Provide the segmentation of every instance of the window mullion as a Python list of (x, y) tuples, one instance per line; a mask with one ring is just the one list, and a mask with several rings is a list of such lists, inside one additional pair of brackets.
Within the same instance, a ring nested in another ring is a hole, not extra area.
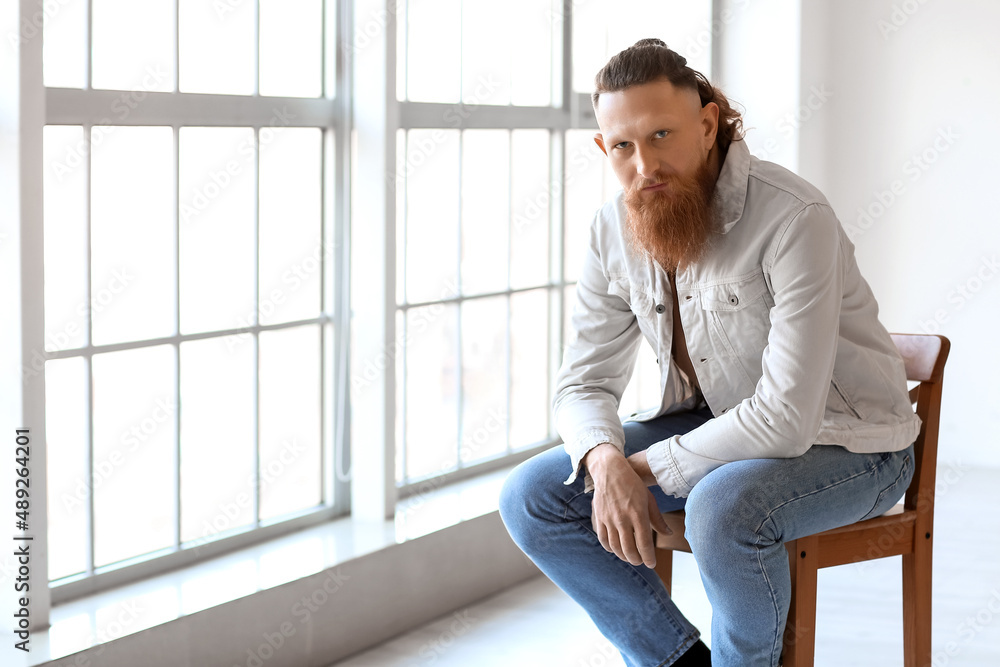
[[(252, 502), (253, 528), (259, 528), (261, 524), (260, 511), (261, 504), (260, 497), (261, 485), (260, 464), (261, 460), (260, 451), (261, 444), (260, 433), (260, 329), (254, 331), (252, 339), (254, 348), (253, 353), (254, 364), (252, 377), (253, 387), (253, 481), (253, 498)], [(260, 128), (255, 126), (253, 130), (254, 134), (254, 213), (253, 217), (254, 235), (254, 257), (253, 322), (255, 327), (260, 327), (260, 178)], [(257, 42), (259, 52), (259, 38)]]
[(458, 153), (458, 190), (459, 194), (458, 211), (458, 224), (456, 232), (457, 251), (456, 256), (456, 275), (457, 293), (459, 297), (457, 304), (457, 322), (455, 340), (457, 361), (456, 386), (457, 426), (456, 453), (456, 469), (462, 469), (461, 445), (463, 437), (465, 400), (463, 387), (464, 381), (463, 320), (463, 311), (464, 301), (462, 297), (464, 290), (462, 271), (463, 225), (464, 221), (463, 200), (464, 176), (463, 172), (464, 158), (464, 144), (465, 134), (463, 130), (459, 130)]
[[(89, 353), (86, 357), (87, 397), (87, 416), (88, 432), (86, 436), (88, 481), (90, 488), (87, 498), (86, 517), (86, 575), (93, 576), (95, 569), (95, 535), (94, 458), (94, 430), (93, 417), (94, 411), (93, 388), (93, 355)], [(91, 203), (93, 159), (93, 152), (90, 144), (93, 125), (86, 122), (83, 126), (83, 141), (86, 149), (85, 172), (85, 218), (87, 242), (85, 252), (85, 279), (87, 304), (92, 305), (94, 301), (92, 279), (92, 207)], [(86, 343), (90, 349), (93, 345), (93, 307), (86, 307), (87, 338)]]
[[(181, 376), (180, 343), (176, 342), (172, 347), (174, 351), (175, 408), (173, 417), (175, 438), (173, 455), (174, 517), (174, 533), (173, 540), (174, 548), (180, 548), (181, 538), (182, 504), (181, 473), (182, 454), (181, 449), (181, 413), (183, 409), (181, 398)], [(173, 219), (174, 229), (174, 265), (175, 269), (174, 282), (174, 335), (180, 337), (180, 222), (179, 218), (180, 156), (180, 127), (173, 126), (173, 155), (174, 163), (172, 188), (174, 211)]]
[(351, 234), (351, 275), (352, 325), (351, 368), (358, 374), (371, 363), (387, 369), (368, 381), (351, 384), (351, 432), (352, 462), (351, 511), (356, 518), (381, 521), (394, 515), (396, 500), (395, 475), (395, 374), (388, 371), (396, 356), (395, 305), (396, 240), (395, 227), (395, 198), (388, 175), (394, 174), (398, 115), (395, 80), (396, 32), (395, 0), (358, 0), (351, 28), (358, 35), (365, 29), (362, 23), (372, 16), (386, 16), (384, 29), (372, 37), (366, 49), (352, 56), (353, 79), (366, 82), (351, 94), (354, 144), (365, 148), (354, 153)]

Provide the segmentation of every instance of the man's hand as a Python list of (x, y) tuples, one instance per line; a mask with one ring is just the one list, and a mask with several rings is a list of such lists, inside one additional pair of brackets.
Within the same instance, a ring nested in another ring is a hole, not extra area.
[[(652, 494), (631, 463), (611, 443), (604, 443), (589, 451), (583, 460), (594, 482), (595, 488), (592, 509), (592, 525), (603, 547), (633, 565), (644, 564), (648, 567), (653, 568), (656, 562), (653, 535), (654, 530), (663, 534), (670, 534), (670, 530), (663, 521)], [(646, 460), (643, 454), (642, 463)]]

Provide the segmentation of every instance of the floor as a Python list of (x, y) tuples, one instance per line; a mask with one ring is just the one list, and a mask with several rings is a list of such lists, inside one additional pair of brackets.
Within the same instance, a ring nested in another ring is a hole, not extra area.
[[(622, 667), (622, 660), (579, 607), (545, 578), (540, 576), (329, 667), (409, 667), (432, 664), (441, 667), (495, 666), (554, 667)], [(972, 469), (957, 463), (939, 467), (936, 523), (934, 601), (934, 653), (932, 666), (1000, 667), (1000, 518), (992, 491), (1000, 484), (1000, 471)], [(898, 557), (821, 570), (818, 595), (816, 667), (902, 667), (901, 589)], [(709, 627), (711, 612), (690, 555), (675, 555), (674, 598), (711, 645)]]

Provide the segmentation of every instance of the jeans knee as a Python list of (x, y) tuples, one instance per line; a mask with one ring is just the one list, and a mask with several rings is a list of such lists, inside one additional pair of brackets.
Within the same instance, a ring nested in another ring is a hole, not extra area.
[(764, 516), (750, 489), (740, 489), (730, 485), (705, 483), (707, 478), (693, 488), (686, 502), (685, 536), (695, 553), (716, 551), (748, 540), (755, 541), (761, 529)]
[(499, 499), (499, 513), (512, 539), (524, 552), (530, 555), (544, 549), (544, 546), (550, 542), (548, 534), (554, 527), (559, 518), (557, 492), (561, 487), (561, 480), (552, 478), (540, 469), (545, 466), (535, 459), (530, 459), (515, 467), (507, 477), (501, 489)]

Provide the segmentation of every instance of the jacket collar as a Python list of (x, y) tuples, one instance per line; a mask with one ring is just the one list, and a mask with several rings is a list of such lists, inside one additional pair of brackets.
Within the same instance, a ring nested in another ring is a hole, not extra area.
[(728, 233), (742, 216), (746, 200), (751, 161), (751, 156), (745, 141), (739, 140), (731, 143), (727, 152), (717, 183), (713, 198), (713, 202), (716, 208), (716, 220), (722, 227), (722, 234)]

